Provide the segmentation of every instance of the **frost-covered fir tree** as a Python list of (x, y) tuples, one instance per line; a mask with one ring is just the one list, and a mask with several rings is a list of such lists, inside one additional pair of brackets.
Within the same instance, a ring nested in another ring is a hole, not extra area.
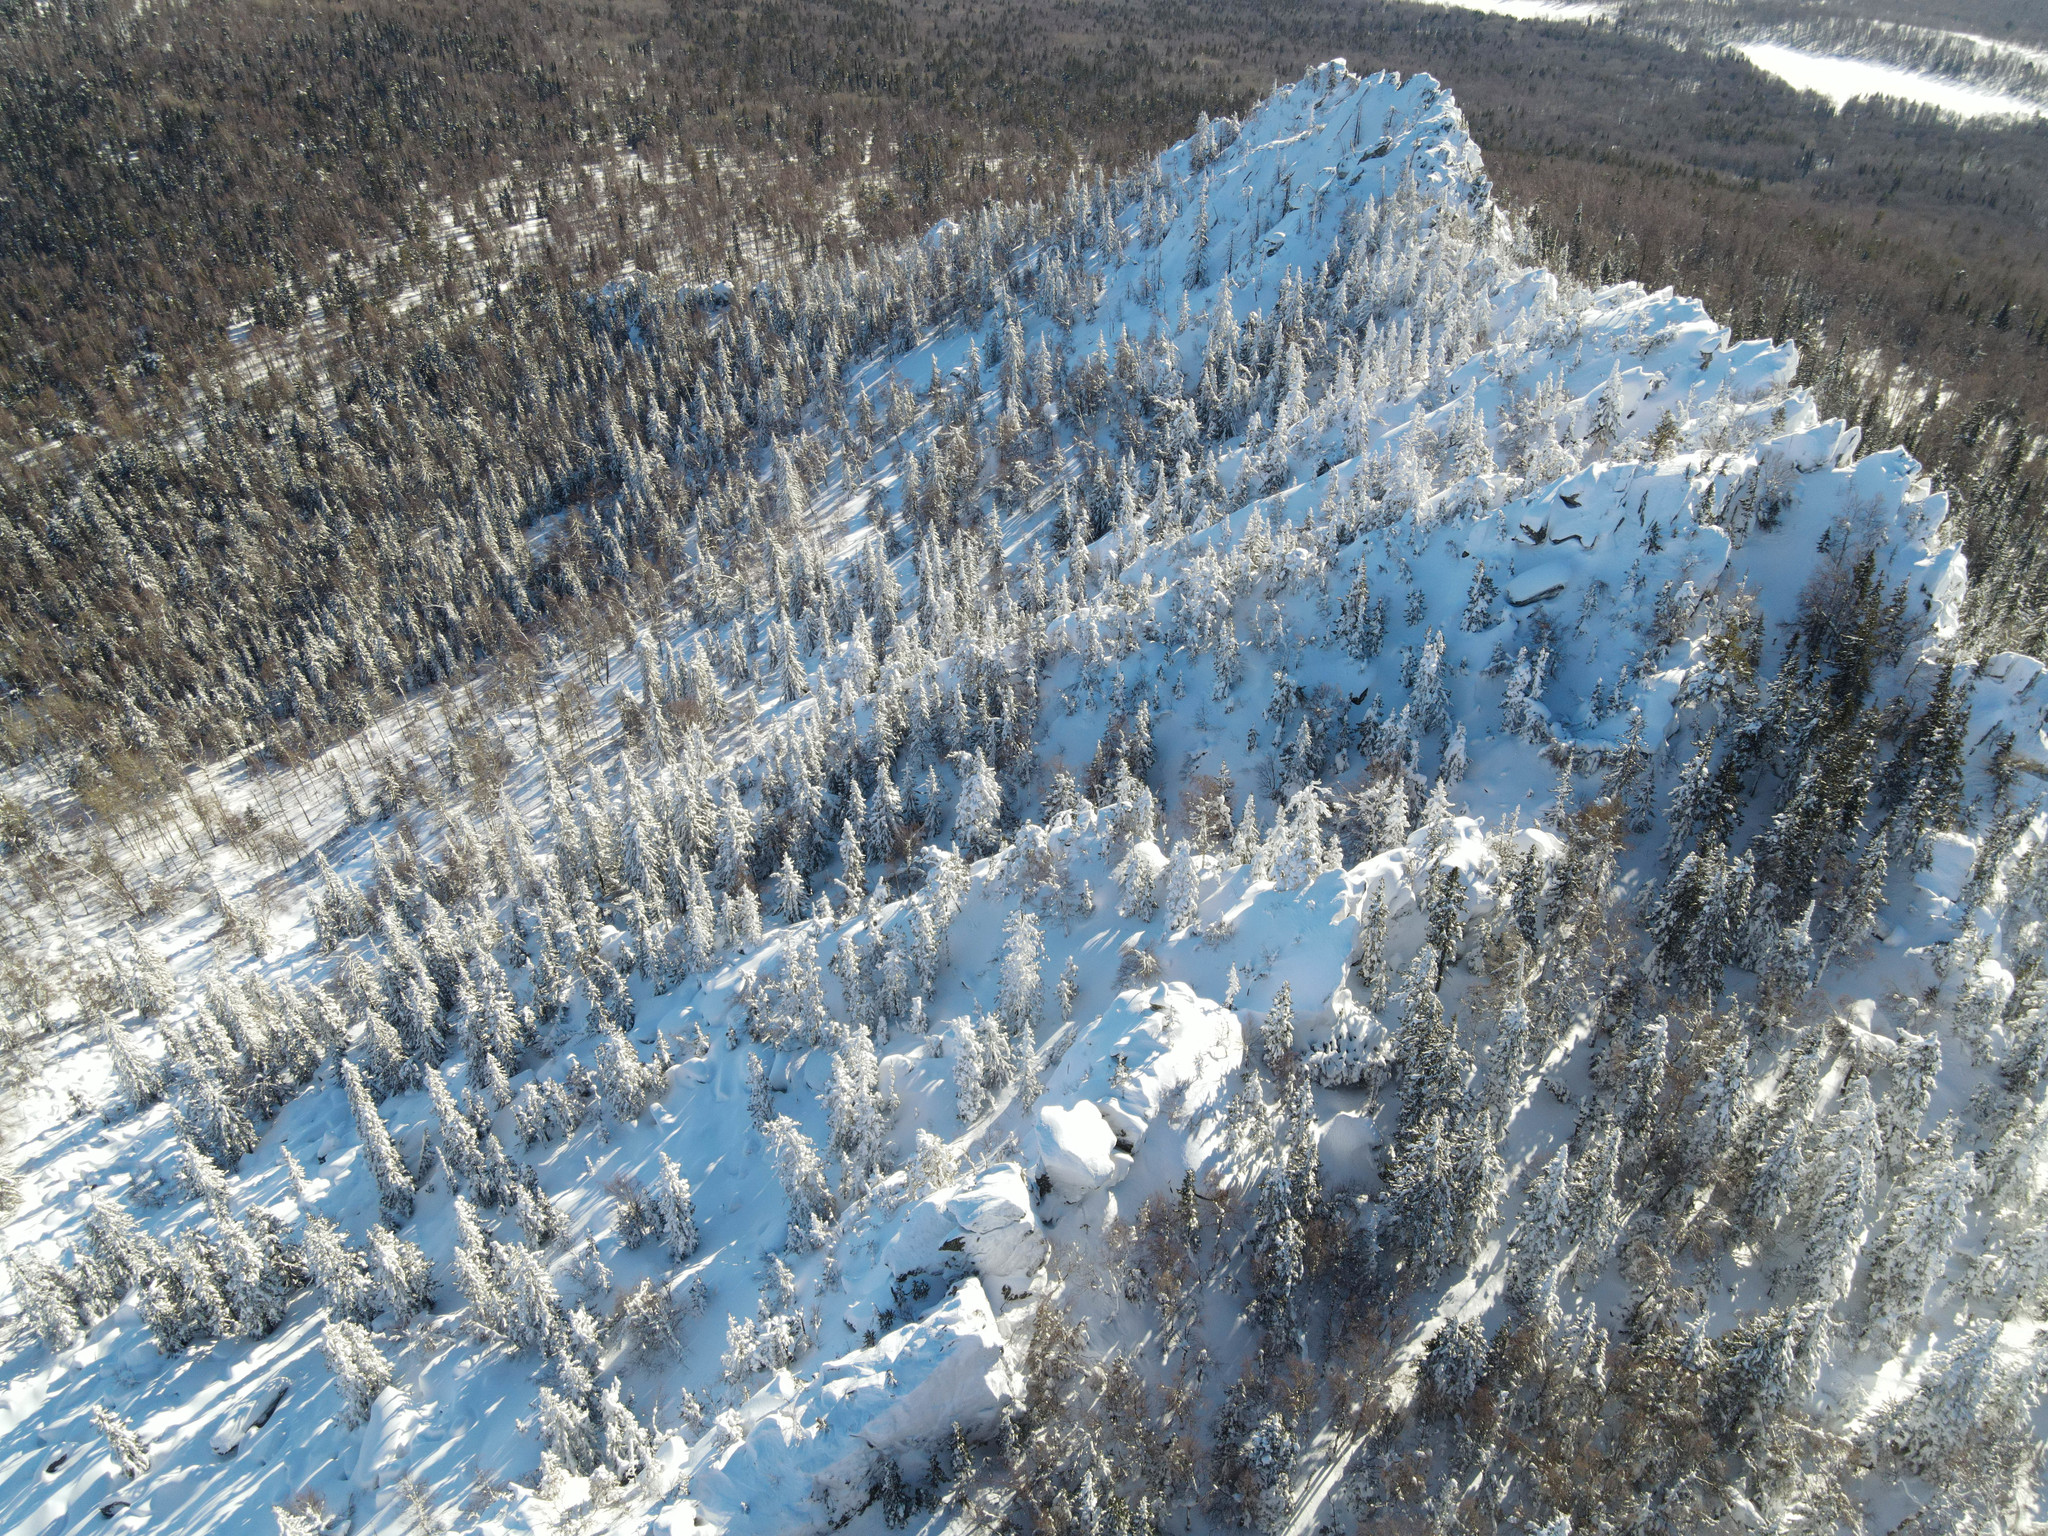
[(1899, 1348), (1921, 1325), (1925, 1308), (1947, 1268), (1956, 1243), (1962, 1235), (1982, 1179), (1970, 1158), (1956, 1156), (1957, 1123), (1952, 1118), (1939, 1125), (1892, 1185), (1882, 1227), (1872, 1251), (1867, 1288), (1868, 1319), (1865, 1333), (1892, 1348)]
[(1021, 910), (1012, 914), (1005, 922), (1005, 944), (1001, 963), (997, 1009), (1006, 1031), (1022, 1041), (1034, 1043), (1043, 1018), (1043, 972), (1045, 950), (1040, 921), (1035, 914)]
[(880, 1072), (871, 1037), (862, 1029), (847, 1029), (834, 1054), (825, 1100), (828, 1126), (827, 1153), (838, 1161), (844, 1179), (858, 1188), (879, 1168), (889, 1128), (886, 1109), (880, 1095)]
[(355, 1429), (368, 1421), (374, 1401), (393, 1381), (393, 1369), (366, 1328), (345, 1320), (332, 1320), (326, 1325), (320, 1344), (335, 1381), (341, 1404), (339, 1417), (344, 1428)]
[(89, 1411), (89, 1420), (105, 1439), (123, 1478), (131, 1481), (149, 1469), (150, 1457), (147, 1444), (120, 1415), (103, 1406), (95, 1405)]
[(1273, 999), (1260, 1025), (1260, 1052), (1262, 1063), (1276, 1076), (1281, 1075), (1292, 1055), (1294, 1040), (1294, 1014), (1291, 983), (1283, 982)]
[(360, 1072), (352, 1061), (343, 1059), (340, 1068), (350, 1106), (364, 1150), (365, 1159), (378, 1189), (381, 1203), (386, 1211), (401, 1219), (409, 1219), (413, 1212), (414, 1181), (373, 1102)]
[(954, 844), (964, 854), (971, 856), (991, 851), (999, 840), (1002, 814), (1002, 791), (993, 769), (977, 751), (963, 773), (961, 790), (955, 806), (954, 827)]
[(695, 1214), (692, 1186), (675, 1163), (664, 1150), (658, 1154), (658, 1173), (652, 1191), (652, 1206), (663, 1243), (673, 1261), (682, 1262), (695, 1255), (700, 1239)]

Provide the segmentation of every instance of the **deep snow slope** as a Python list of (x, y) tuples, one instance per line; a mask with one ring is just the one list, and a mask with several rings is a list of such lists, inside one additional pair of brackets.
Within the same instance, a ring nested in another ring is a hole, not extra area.
[[(861, 274), (695, 308), (745, 359), (813, 337), (832, 354), (797, 437), (756, 447), (730, 505), (761, 563), (697, 575), (604, 680), (566, 657), (538, 686), (593, 696), (590, 727), (516, 708), (490, 724), (514, 762), (502, 791), (350, 785), (355, 756), (304, 771), (332, 874), (268, 879), (269, 945), (192, 910), (107, 941), (117, 981), (60, 1016), (40, 1078), (13, 1106), (11, 1284), (0, 1403), (0, 1529), (17, 1532), (972, 1529), (1507, 1529), (1998, 1528), (2032, 1519), (2047, 1258), (2048, 1042), (2041, 971), (2048, 691), (2034, 658), (1969, 655), (1958, 625), (1967, 572), (1917, 465), (1815, 415), (1789, 348), (1734, 339), (1693, 301), (1629, 286), (1586, 292), (1521, 263), (1450, 96), (1431, 79), (1358, 78), (1335, 61), (1116, 185), (1076, 183), (1054, 210), (934, 234)], [(262, 871), (218, 852), (219, 912), (245, 910)], [(885, 346), (858, 354), (861, 307), (908, 291)]]

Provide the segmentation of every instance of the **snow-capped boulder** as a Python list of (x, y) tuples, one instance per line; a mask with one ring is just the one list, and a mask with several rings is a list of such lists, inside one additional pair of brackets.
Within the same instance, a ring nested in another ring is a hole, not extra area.
[(910, 1466), (951, 1440), (956, 1424), (971, 1437), (986, 1438), (1022, 1389), (981, 1280), (970, 1277), (931, 1315), (888, 1332), (873, 1345), (837, 1357), (806, 1383), (782, 1374), (748, 1404), (743, 1437), (724, 1447), (693, 1475), (691, 1493), (716, 1527), (766, 1533), (799, 1533), (829, 1529), (866, 1504), (875, 1461), (884, 1456)]
[(1318, 1144), (1321, 1177), (1330, 1187), (1342, 1187), (1363, 1182), (1371, 1171), (1371, 1155), (1377, 1139), (1377, 1131), (1373, 1117), (1362, 1110), (1338, 1112), (1323, 1129)]
[(886, 1310), (896, 1318), (922, 1313), (932, 1297), (942, 1295), (972, 1271), (994, 1289), (1009, 1281), (1018, 1291), (1044, 1258), (1046, 1240), (1037, 1217), (1024, 1171), (1014, 1162), (989, 1168), (965, 1184), (945, 1188), (907, 1204), (893, 1217), (891, 1234), (867, 1279), (851, 1282), (851, 1295), (865, 1296), (878, 1315)]
[(829, 1411), (875, 1405), (859, 1432), (859, 1439), (872, 1450), (895, 1451), (922, 1448), (948, 1439), (956, 1422), (971, 1434), (993, 1430), (1004, 1405), (1015, 1398), (1019, 1386), (1005, 1358), (1003, 1342), (984, 1285), (971, 1276), (942, 1307), (920, 1323), (893, 1330), (873, 1347), (844, 1356), (827, 1366), (819, 1379), (818, 1400)]
[(1571, 573), (1562, 562), (1543, 562), (1520, 574), (1509, 582), (1505, 595), (1510, 605), (1519, 608), (1560, 595), (1570, 583)]
[(1068, 1201), (1077, 1202), (1111, 1182), (1116, 1174), (1117, 1135), (1094, 1101), (1084, 1100), (1071, 1106), (1045, 1104), (1039, 1111), (1039, 1140), (1044, 1170), (1056, 1189)]
[(352, 1480), (356, 1488), (366, 1490), (377, 1488), (385, 1475), (398, 1476), (418, 1429), (418, 1417), (404, 1393), (396, 1387), (386, 1387), (372, 1403), (370, 1419), (364, 1430)]
[(959, 1235), (946, 1241), (945, 1248), (957, 1243), (983, 1277), (1007, 1277), (1029, 1275), (1044, 1257), (1046, 1242), (1032, 1204), (1030, 1190), (1022, 1170), (1012, 1162), (991, 1169), (945, 1202), (947, 1213), (958, 1226)]
[(1124, 993), (1110, 1009), (1082, 1030), (1050, 1077), (1038, 1115), (1037, 1142), (1044, 1171), (1063, 1198), (1074, 1203), (1126, 1177), (1140, 1156), (1149, 1130), (1171, 1100), (1191, 1109), (1220, 1101), (1227, 1077), (1243, 1062), (1244, 1036), (1237, 1014), (1180, 982)]

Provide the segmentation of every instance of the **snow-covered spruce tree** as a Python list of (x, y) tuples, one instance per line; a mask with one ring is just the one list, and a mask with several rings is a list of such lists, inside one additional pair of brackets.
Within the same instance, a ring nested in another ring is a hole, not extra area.
[(504, 1334), (508, 1325), (510, 1302), (505, 1290), (503, 1267), (498, 1243), (485, 1231), (472, 1206), (458, 1194), (453, 1203), (458, 1238), (450, 1269), (458, 1292), (469, 1303), (469, 1326), (487, 1336)]
[(153, 941), (139, 937), (131, 927), (123, 927), (130, 953), (126, 984), (126, 1002), (144, 1018), (161, 1019), (175, 1007), (179, 995), (175, 977), (162, 951)]
[(1467, 632), (1480, 632), (1490, 629), (1497, 621), (1494, 605), (1499, 593), (1483, 559), (1475, 562), (1473, 576), (1469, 585), (1465, 609), (1460, 619), (1460, 630)]
[(353, 1062), (344, 1058), (339, 1066), (368, 1167), (377, 1186), (383, 1208), (398, 1219), (409, 1219), (413, 1212), (414, 1182), (369, 1094), (362, 1075)]
[(130, 1110), (140, 1110), (154, 1104), (163, 1096), (164, 1084), (162, 1070), (143, 1053), (127, 1030), (102, 1009), (92, 1009), (90, 1015), (109, 1054), (109, 1058), (121, 1087), (123, 1105)]
[(1119, 889), (1118, 915), (1149, 922), (1157, 910), (1157, 881), (1162, 863), (1156, 847), (1147, 841), (1132, 846), (1113, 872)]
[(1750, 1105), (1748, 1089), (1749, 1059), (1747, 1042), (1734, 1039), (1707, 1068), (1696, 1089), (1681, 1143), (1688, 1178), (1696, 1187), (1715, 1179), (1721, 1160), (1734, 1148)]
[(407, 1327), (415, 1316), (431, 1307), (433, 1291), (433, 1265), (421, 1248), (380, 1224), (370, 1226), (366, 1239), (369, 1252), (369, 1275), (375, 1311), (390, 1313), (399, 1328)]
[(954, 844), (961, 853), (972, 856), (991, 851), (1000, 839), (1002, 812), (1002, 791), (993, 769), (977, 751), (963, 771), (961, 789), (955, 806), (954, 827)]
[(1467, 1320), (1446, 1321), (1436, 1331), (1425, 1348), (1418, 1373), (1418, 1406), (1426, 1419), (1445, 1420), (1455, 1417), (1469, 1405), (1486, 1371), (1488, 1346), (1484, 1329)]
[(243, 1104), (247, 1086), (240, 1068), (220, 1055), (190, 1055), (179, 1063), (173, 1081), (173, 1112), (182, 1132), (209, 1157), (230, 1168), (257, 1145), (258, 1135), (253, 1119)]
[(1525, 1307), (1551, 1287), (1570, 1254), (1572, 1231), (1570, 1208), (1572, 1180), (1569, 1146), (1561, 1146), (1530, 1186), (1523, 1214), (1509, 1243), (1512, 1254), (1507, 1270), (1506, 1289), (1509, 1299)]
[[(1867, 1074), (1851, 1073), (1836, 1097), (1831, 1114), (1815, 1123), (1820, 1131), (1803, 1173), (1803, 1180), (1795, 1199), (1795, 1211), (1809, 1223), (1809, 1255), (1828, 1244), (1818, 1241), (1822, 1229), (1830, 1223), (1827, 1213), (1832, 1205), (1847, 1198), (1863, 1204), (1875, 1199), (1881, 1142), (1879, 1122)], [(1852, 1223), (1843, 1218), (1834, 1218), (1846, 1227)]]
[(468, 1190), (485, 1204), (497, 1204), (494, 1191), (488, 1192), (481, 1188), (484, 1160), (476, 1129), (458, 1108), (439, 1069), (428, 1069), (426, 1083), (439, 1130), (441, 1158), (456, 1187)]
[(1425, 639), (1417, 663), (1409, 700), (1416, 731), (1430, 737), (1447, 730), (1450, 723), (1450, 707), (1444, 660), (1446, 647), (1442, 630), (1433, 632)]
[(1489, 1119), (1496, 1135), (1502, 1132), (1521, 1101), (1527, 1069), (1532, 1024), (1526, 1005), (1518, 991), (1505, 999), (1480, 1072), (1473, 1082), (1478, 1106)]
[(165, 1260), (165, 1252), (161, 1244), (147, 1234), (130, 1214), (119, 1206), (103, 1198), (94, 1200), (85, 1217), (84, 1265), (95, 1275), (94, 1288), (108, 1305), (115, 1304)]
[(359, 1323), (368, 1323), (375, 1316), (375, 1288), (363, 1255), (348, 1246), (345, 1235), (335, 1223), (319, 1216), (309, 1216), (303, 1226), (302, 1247), (311, 1279), (318, 1288), (332, 1318)]
[(1654, 810), (1655, 774), (1644, 742), (1642, 717), (1639, 710), (1631, 710), (1630, 721), (1619, 750), (1608, 757), (1604, 782), (1604, 794), (1623, 810), (1628, 832), (1639, 836), (1652, 830)]
[(322, 1334), (322, 1349), (335, 1380), (341, 1402), (340, 1419), (344, 1428), (355, 1429), (368, 1421), (374, 1401), (393, 1382), (393, 1370), (367, 1329), (346, 1320), (331, 1320)]
[(989, 1097), (986, 1085), (987, 1065), (982, 1045), (981, 1032), (971, 1016), (963, 1015), (954, 1021), (949, 1052), (954, 1062), (953, 1070), (958, 1118), (963, 1125), (974, 1125), (988, 1112)]
[(651, 1202), (662, 1240), (672, 1260), (682, 1262), (693, 1256), (699, 1244), (699, 1233), (695, 1215), (692, 1187), (674, 1162), (664, 1150), (658, 1154), (659, 1169), (651, 1195)]
[(1321, 834), (1321, 825), (1328, 808), (1318, 785), (1311, 784), (1292, 795), (1266, 843), (1264, 857), (1266, 868), (1278, 889), (1289, 891), (1305, 889), (1329, 866), (1329, 853)]
[(660, 1084), (656, 1082), (657, 1072), (641, 1061), (634, 1047), (621, 1030), (615, 1028), (604, 1031), (595, 1054), (595, 1071), (599, 1095), (610, 1123), (622, 1127), (630, 1126), (643, 1116)]
[(880, 1070), (871, 1039), (864, 1029), (847, 1029), (834, 1055), (826, 1096), (829, 1135), (827, 1153), (839, 1161), (844, 1184), (862, 1188), (870, 1175), (878, 1169), (888, 1131), (888, 1108), (880, 1094)]
[(124, 1479), (133, 1480), (149, 1469), (150, 1456), (147, 1444), (121, 1416), (104, 1406), (96, 1405), (89, 1410), (89, 1420), (104, 1437)]
[(1176, 840), (1168, 864), (1162, 901), (1165, 927), (1170, 933), (1192, 929), (1200, 920), (1200, 878), (1194, 862), (1194, 852), (1190, 842), (1184, 838)]
[(777, 1115), (763, 1128), (779, 1180), (789, 1204), (788, 1246), (795, 1252), (811, 1251), (837, 1213), (824, 1165), (813, 1143), (794, 1119)]
[(546, 1386), (541, 1386), (537, 1396), (538, 1424), (547, 1457), (551, 1457), (565, 1470), (574, 1475), (586, 1475), (596, 1468), (599, 1457), (595, 1429), (588, 1410), (583, 1404)]
[(1291, 983), (1282, 982), (1261, 1022), (1259, 1035), (1261, 1061), (1276, 1078), (1283, 1074), (1292, 1057), (1294, 1046), (1294, 1014)]
[(599, 1395), (598, 1415), (604, 1466), (620, 1484), (632, 1481), (649, 1465), (655, 1447), (647, 1430), (624, 1400), (620, 1381), (614, 1376)]
[(8, 1259), (14, 1290), (22, 1315), (38, 1339), (52, 1352), (69, 1348), (84, 1335), (77, 1290), (63, 1270), (45, 1260), (32, 1249), (23, 1248)]
[(1866, 1292), (1868, 1312), (1865, 1335), (1897, 1349), (1920, 1327), (1925, 1308), (1947, 1268), (1956, 1243), (1963, 1233), (1981, 1179), (1971, 1159), (1956, 1156), (1957, 1124), (1952, 1117), (1944, 1121), (1906, 1163), (1892, 1185), (1884, 1220), (1871, 1256)]
[(215, 1249), (218, 1282), (236, 1335), (248, 1338), (267, 1337), (285, 1317), (292, 1282), (303, 1284), (306, 1276), (302, 1266), (290, 1263), (267, 1231), (231, 1219), (218, 1222), (219, 1234)]
[(2018, 1475), (2040, 1452), (2033, 1433), (2032, 1413), (2043, 1392), (2042, 1347), (2037, 1339), (2008, 1338), (2004, 1324), (1987, 1319), (1971, 1322), (1952, 1346), (1935, 1354), (1923, 1368), (1914, 1391), (1890, 1413), (1883, 1437), (1906, 1468), (1943, 1490), (1982, 1499), (1999, 1513), (2019, 1513), (2012, 1505), (2023, 1495)]
[(1755, 1441), (1813, 1389), (1830, 1355), (1834, 1336), (1828, 1305), (1814, 1301), (1771, 1310), (1737, 1325), (1715, 1341), (1717, 1351), (1725, 1363), (1715, 1395), (1708, 1405), (1708, 1422), (1726, 1441)]
[(218, 1218), (226, 1219), (232, 1191), (227, 1176), (220, 1166), (186, 1134), (179, 1137), (178, 1181), (181, 1192), (188, 1198), (199, 1201)]
[(544, 1258), (525, 1242), (500, 1240), (493, 1243), (493, 1256), (499, 1271), (503, 1311), (501, 1332), (517, 1348), (552, 1357), (561, 1349), (566, 1328), (566, 1316), (561, 1300)]
[(1292, 1510), (1289, 1481), (1301, 1448), (1284, 1415), (1276, 1411), (1267, 1413), (1245, 1439), (1238, 1454), (1247, 1473), (1251, 1491), (1246, 1503), (1246, 1523), (1263, 1532), (1276, 1533), (1285, 1529)]
[(997, 1009), (1005, 1030), (1027, 1048), (1035, 1045), (1036, 1033), (1043, 1021), (1043, 971), (1045, 952), (1040, 922), (1035, 914), (1020, 909), (1006, 920)]

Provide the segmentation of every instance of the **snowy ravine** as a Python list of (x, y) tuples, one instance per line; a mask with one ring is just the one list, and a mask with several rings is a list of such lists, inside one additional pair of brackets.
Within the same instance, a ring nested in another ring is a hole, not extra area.
[[(1693, 301), (1627, 286), (1588, 292), (1521, 262), (1451, 97), (1431, 79), (1356, 78), (1336, 61), (1120, 183), (1075, 183), (1053, 209), (993, 211), (866, 268), (688, 307), (746, 369), (804, 345), (825, 358), (799, 434), (751, 447), (741, 475), (704, 494), (632, 447), (620, 490), (746, 530), (759, 564), (695, 572), (622, 662), (558, 664), (534, 686), (590, 693), (584, 725), (521, 704), (488, 724), (512, 753), (504, 786), (468, 787), (439, 756), (410, 785), (368, 782), (347, 752), (302, 773), (324, 857), (281, 873), (214, 851), (215, 901), (135, 927), (74, 914), (76, 948), (105, 945), (104, 984), (58, 1004), (39, 1077), (8, 1106), (7, 1302), (0, 1379), (0, 1531), (52, 1532), (1056, 1530), (2017, 1529), (2036, 1517), (2048, 1275), (2047, 686), (2037, 659), (1969, 652), (1964, 562), (1914, 461), (1816, 416), (1788, 347), (1734, 339)], [(719, 382), (676, 442), (738, 426)], [(890, 349), (852, 348), (886, 297)]]

